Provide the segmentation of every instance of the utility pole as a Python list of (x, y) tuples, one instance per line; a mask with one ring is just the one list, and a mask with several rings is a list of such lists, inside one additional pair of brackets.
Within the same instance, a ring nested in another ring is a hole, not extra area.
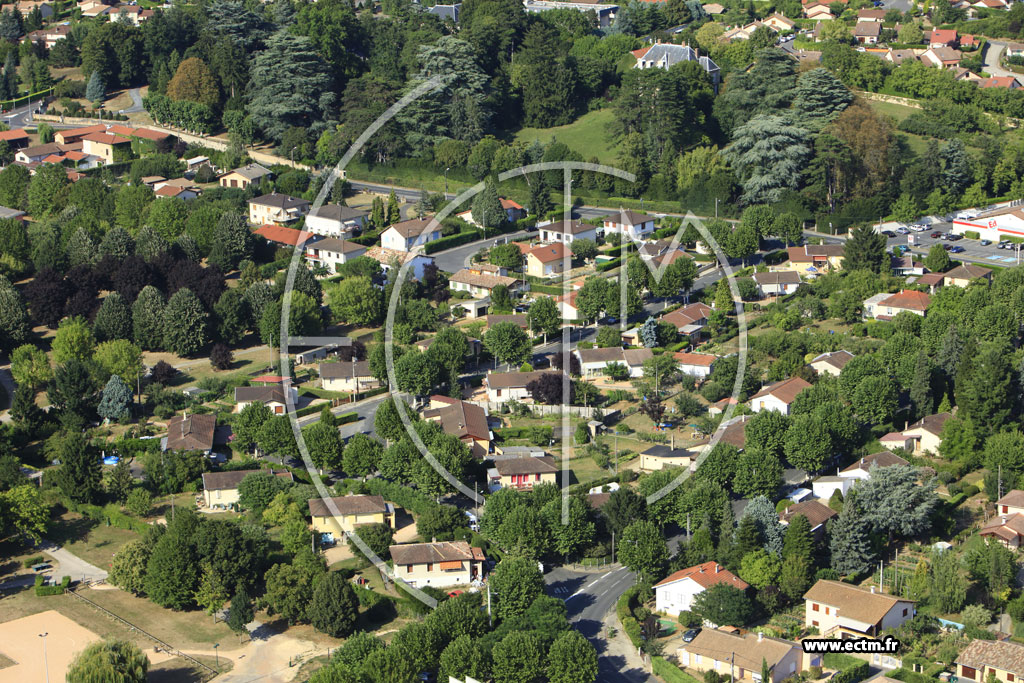
[(731, 652), (730, 663), (730, 683), (735, 683), (734, 670), (734, 666), (735, 652)]
[(612, 529), (611, 535), (612, 543), (611, 547), (612, 563), (613, 565), (615, 562), (615, 533)]
[(491, 606), (491, 592), (490, 587), (488, 582), (487, 589), (487, 609), (489, 624), (492, 628), (493, 624)]

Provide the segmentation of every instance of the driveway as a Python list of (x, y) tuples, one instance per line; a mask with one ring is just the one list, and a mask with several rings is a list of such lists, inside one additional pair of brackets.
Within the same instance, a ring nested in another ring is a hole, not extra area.
[(108, 576), (108, 572), (85, 561), (66, 550), (49, 541), (44, 541), (39, 550), (52, 557), (60, 565), (52, 572), (52, 576), (69, 576), (74, 580), (88, 581), (95, 580), (105, 580)]
[(140, 88), (133, 88), (129, 90), (129, 95), (131, 98), (133, 103), (131, 107), (122, 110), (121, 113), (126, 114), (140, 112), (144, 110), (142, 98), (140, 92)]
[(994, 41), (988, 41), (983, 58), (983, 70), (991, 75), (996, 77), (1019, 76), (1019, 75), (1005, 69), (1000, 66), (1000, 58), (1006, 47), (1006, 43)]

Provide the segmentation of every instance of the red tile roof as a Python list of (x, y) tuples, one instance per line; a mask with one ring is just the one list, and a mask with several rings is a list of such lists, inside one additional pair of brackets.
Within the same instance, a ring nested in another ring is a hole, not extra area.
[(292, 246), (303, 243), (312, 237), (312, 233), (308, 232), (271, 224), (265, 224), (259, 227), (255, 232), (269, 241)]
[(685, 365), (689, 365), (710, 367), (716, 359), (715, 355), (683, 352), (676, 352), (673, 357), (681, 364)]
[(902, 290), (879, 303), (884, 306), (909, 310), (926, 311), (930, 302), (930, 297), (928, 294), (911, 290)]
[(714, 562), (708, 562), (694, 566), (675, 572), (656, 584), (656, 587), (679, 581), (688, 578), (692, 579), (705, 589), (720, 583), (726, 583), (744, 591), (750, 586), (720, 565)]

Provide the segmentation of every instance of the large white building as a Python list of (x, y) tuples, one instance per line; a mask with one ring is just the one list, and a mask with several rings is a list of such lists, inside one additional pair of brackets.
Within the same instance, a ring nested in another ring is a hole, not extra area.
[(1024, 237), (1024, 202), (1017, 200), (1008, 206), (981, 212), (972, 217), (966, 212), (966, 216), (954, 219), (952, 233), (963, 234), (968, 231), (977, 232), (980, 238), (998, 242), (1009, 237)]

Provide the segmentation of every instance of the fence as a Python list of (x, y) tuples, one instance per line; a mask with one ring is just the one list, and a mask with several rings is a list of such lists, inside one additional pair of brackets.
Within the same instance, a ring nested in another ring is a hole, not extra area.
[(114, 620), (127, 626), (130, 630), (138, 633), (156, 643), (166, 651), (171, 654), (182, 658), (190, 662), (196, 666), (207, 671), (215, 676), (220, 674), (220, 672), (175, 648), (169, 644), (110, 611), (76, 592), (71, 589), (66, 589), (65, 594), (70, 595), (83, 602), (93, 607)]
[[(529, 408), (534, 414), (545, 415), (560, 414), (566, 412), (572, 415), (589, 418), (593, 417), (596, 407), (572, 406), (564, 407), (560, 405), (529, 404)], [(500, 414), (503, 403), (477, 400), (468, 402), (484, 408), (496, 414)]]

